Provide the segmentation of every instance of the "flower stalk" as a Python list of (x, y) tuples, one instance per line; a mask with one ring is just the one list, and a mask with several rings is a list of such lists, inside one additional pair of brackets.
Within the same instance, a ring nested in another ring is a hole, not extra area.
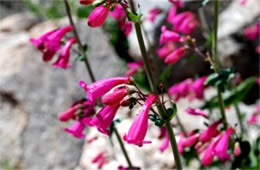
[[(65, 7), (67, 15), (69, 19), (70, 24), (74, 27), (73, 32), (79, 47), (79, 49), (84, 57), (84, 62), (88, 72), (91, 79), (91, 82), (95, 82), (96, 80), (90, 65), (88, 59), (88, 58), (85, 52), (84, 48), (80, 39), (77, 31), (75, 27), (74, 21), (73, 21), (71, 13), (70, 6), (67, 0), (64, 0)], [(121, 138), (115, 126), (114, 129), (117, 139), (119, 142), (121, 148), (125, 157), (130, 168), (133, 167), (128, 155)]]
[[(145, 68), (149, 83), (152, 92), (153, 92), (159, 95), (158, 91), (155, 84), (154, 77), (153, 79), (151, 68), (149, 63), (143, 38), (141, 28), (141, 26), (139, 22), (134, 23), (134, 24), (139, 45), (142, 56), (142, 57), (144, 61)], [(173, 151), (173, 155), (175, 160), (177, 170), (178, 169), (182, 169), (181, 161), (180, 158), (176, 141), (170, 122), (165, 122), (165, 124), (169, 137), (171, 145)], [(161, 117), (164, 119), (166, 118), (166, 110), (163, 104), (160, 103), (157, 107)], [(129, 2), (132, 13), (136, 14), (136, 12), (133, 0), (129, 0)]]
[(85, 52), (84, 48), (80, 39), (77, 31), (75, 27), (74, 21), (73, 21), (70, 8), (69, 4), (67, 0), (64, 0), (65, 5), (65, 9), (68, 17), (69, 19), (70, 24), (72, 25), (74, 29), (73, 28), (73, 32), (79, 47), (79, 49), (81, 52), (84, 58), (84, 62), (86, 66), (88, 72), (92, 82), (95, 82), (96, 80), (94, 76), (93, 72), (89, 63), (88, 58)]
[[(212, 51), (214, 60), (214, 64), (213, 67), (215, 72), (218, 73), (220, 72), (220, 68), (219, 65), (217, 49), (218, 37), (218, 26), (219, 8), (219, 0), (215, 0), (214, 3), (214, 28), (213, 33), (214, 40), (212, 46)], [(218, 88), (217, 91), (217, 95), (219, 103), (220, 111), (223, 120), (224, 128), (226, 129), (228, 125), (225, 113), (225, 108), (222, 94), (220, 90)]]

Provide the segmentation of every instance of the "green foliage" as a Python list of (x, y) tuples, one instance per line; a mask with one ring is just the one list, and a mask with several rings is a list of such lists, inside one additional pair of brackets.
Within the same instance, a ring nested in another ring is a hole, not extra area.
[[(252, 77), (247, 79), (241, 83), (235, 88), (226, 96), (224, 96), (224, 103), (226, 107), (227, 107), (233, 104), (236, 104), (243, 100), (246, 96), (252, 87), (255, 83), (256, 79), (255, 77)], [(219, 106), (218, 100), (216, 96), (209, 100), (211, 101), (206, 102), (204, 106), (202, 106), (202, 109), (209, 108), (214, 108)]]
[(214, 86), (223, 92), (225, 91), (228, 85), (229, 80), (230, 80), (235, 76), (234, 69), (230, 68), (226, 69), (224, 69), (219, 72), (221, 73), (213, 73), (210, 75), (208, 77), (204, 84), (206, 85), (210, 85)]
[(167, 119), (164, 121), (170, 122), (173, 117), (177, 114), (177, 108), (176, 103), (172, 102), (171, 101), (172, 107), (173, 108), (168, 108), (167, 111)]
[(135, 23), (139, 22), (142, 16), (142, 14), (135, 15), (135, 14), (126, 10), (125, 10), (128, 20), (131, 21)]
[(149, 83), (146, 76), (143, 72), (138, 72), (132, 76), (134, 79), (134, 80), (137, 84), (139, 86), (144, 89), (148, 91), (150, 91), (150, 88)]
[(93, 6), (89, 6), (79, 5), (76, 10), (77, 17), (82, 18), (87, 18), (89, 16), (93, 9)]
[(170, 76), (171, 75), (171, 71), (173, 67), (172, 65), (168, 65), (165, 70), (161, 73), (159, 77), (161, 82), (167, 82), (167, 80)]

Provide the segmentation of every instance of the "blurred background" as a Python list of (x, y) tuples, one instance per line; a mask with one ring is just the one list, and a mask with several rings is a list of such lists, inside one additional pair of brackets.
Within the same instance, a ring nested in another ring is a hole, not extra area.
[[(83, 63), (77, 62), (73, 57), (70, 61), (73, 67), (65, 71), (45, 63), (41, 60), (41, 53), (28, 41), (31, 37), (35, 38), (50, 30), (69, 24), (65, 11), (63, 0), (0, 0), (0, 169), (29, 169), (33, 170), (58, 169), (95, 169), (88, 160), (100, 148), (105, 148), (106, 142), (105, 137), (101, 135), (101, 139), (96, 146), (88, 145), (85, 141), (73, 138), (62, 130), (69, 125), (58, 121), (57, 116), (68, 108), (75, 101), (85, 96), (84, 92), (78, 85), (78, 80), (90, 81)], [(127, 37), (119, 30), (112, 18), (108, 18), (103, 28), (88, 28), (87, 23), (87, 17), (93, 8), (80, 5), (77, 0), (69, 0), (76, 22), (76, 26), (79, 31), (81, 40), (88, 45), (90, 50), (88, 54), (94, 73), (98, 80), (107, 77), (124, 75), (127, 68), (125, 63), (141, 59), (134, 31)], [(243, 34), (245, 28), (258, 22), (260, 14), (260, 0), (248, 0), (247, 5), (241, 6), (237, 0), (220, 0), (219, 35), (219, 49), (220, 61), (223, 67), (232, 67), (241, 74), (241, 78), (245, 79), (251, 76), (259, 76), (259, 55), (255, 49), (259, 44), (259, 39), (250, 42)], [(141, 12), (146, 16), (152, 7), (159, 7), (165, 11), (158, 18), (154, 24), (145, 21), (144, 25), (148, 39), (146, 43), (149, 50), (157, 49), (158, 45), (161, 25), (166, 22), (165, 20), (169, 6), (168, 0), (136, 0), (140, 5)], [(190, 56), (176, 64), (171, 70), (172, 74), (167, 77), (169, 85), (191, 77), (198, 77), (211, 73), (208, 64), (198, 57)], [(190, 10), (195, 13), (202, 23), (194, 34), (199, 44), (203, 44), (208, 37), (208, 31), (211, 27), (213, 20), (213, 2), (208, 3), (206, 7), (200, 8), (201, 1), (187, 1), (184, 10)], [(154, 145), (142, 152), (137, 148), (129, 147), (131, 157), (142, 167), (149, 169), (167, 168), (172, 166), (167, 159), (161, 160), (159, 153), (150, 152), (157, 149)], [(253, 112), (253, 105), (259, 98), (259, 87), (255, 84), (241, 106), (243, 112)], [(191, 129), (203, 121), (194, 122), (190, 116), (181, 116), (181, 122), (187, 122), (186, 128)], [(152, 166), (149, 161), (140, 161), (145, 158), (147, 153), (152, 155), (158, 161), (164, 161), (162, 165)], [(112, 161), (103, 169), (115, 169), (119, 164)], [(118, 160), (125, 162), (118, 148), (108, 153), (118, 152)], [(181, 107), (189, 105), (189, 101), (183, 101), (178, 105), (181, 113)], [(158, 64), (161, 70), (167, 67), (158, 58)], [(125, 129), (123, 133), (128, 129), (130, 122), (120, 128)], [(227, 119), (232, 121), (234, 117), (230, 114)], [(151, 138), (157, 135), (157, 132), (150, 134)], [(72, 52), (72, 56), (77, 56), (76, 52)], [(166, 158), (168, 153), (163, 153)]]

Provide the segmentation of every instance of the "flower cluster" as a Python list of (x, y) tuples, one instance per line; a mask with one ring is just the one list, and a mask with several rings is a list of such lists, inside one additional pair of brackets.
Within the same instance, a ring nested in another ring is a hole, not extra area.
[(71, 25), (55, 30), (53, 30), (44, 34), (37, 39), (35, 39), (31, 38), (30, 40), (35, 46), (37, 48), (43, 53), (43, 60), (46, 62), (50, 61), (59, 50), (61, 49), (61, 52), (56, 62), (53, 63), (53, 66), (59, 67), (65, 69), (71, 67), (71, 65), (69, 65), (70, 51), (71, 47), (76, 41), (77, 40), (73, 37), (69, 38), (69, 39), (66, 43), (62, 49), (61, 48), (61, 42), (63, 37), (69, 32), (73, 30), (73, 27)]
[(181, 97), (185, 98), (186, 97), (189, 95), (190, 96), (189, 99), (192, 100), (195, 98), (200, 99), (200, 100), (204, 98), (204, 90), (206, 87), (204, 84), (204, 83), (207, 78), (207, 76), (204, 76), (194, 81), (190, 78), (187, 79), (170, 87), (168, 91), (169, 95), (173, 98), (174, 101), (178, 101)]

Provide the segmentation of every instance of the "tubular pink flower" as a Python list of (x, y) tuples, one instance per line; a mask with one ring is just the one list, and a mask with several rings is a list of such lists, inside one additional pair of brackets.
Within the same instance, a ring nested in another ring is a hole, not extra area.
[(188, 34), (192, 33), (198, 24), (198, 20), (196, 20), (195, 16), (196, 15), (191, 12), (187, 11), (179, 14), (174, 17), (171, 22), (173, 25), (173, 30), (179, 32), (186, 34)]
[(191, 86), (191, 90), (193, 94), (192, 97), (193, 99), (193, 96), (197, 98), (198, 99), (203, 99), (204, 97), (204, 90), (206, 86), (205, 87), (204, 83), (207, 78), (207, 76), (204, 76), (194, 81)]
[(232, 128), (228, 128), (225, 133), (221, 138), (217, 144), (214, 150), (215, 151), (215, 155), (217, 156), (220, 161), (230, 160), (231, 158), (230, 154), (227, 152), (228, 148), (229, 141), (229, 137), (234, 131), (234, 129)]
[(101, 4), (92, 11), (88, 18), (88, 25), (91, 27), (99, 27), (103, 25), (108, 15), (110, 7), (110, 5), (105, 6)]
[(110, 11), (109, 14), (112, 18), (118, 21), (123, 20), (125, 20), (126, 16), (125, 12), (123, 8), (120, 4), (116, 4), (113, 10), (114, 11)]
[(256, 82), (259, 86), (260, 84), (260, 76), (259, 78), (257, 78)]
[(75, 105), (73, 106), (69, 109), (60, 115), (59, 118), (60, 121), (67, 121), (73, 118), (75, 114), (79, 107), (79, 105)]
[(253, 113), (250, 117), (248, 121), (249, 124), (253, 125), (257, 125), (258, 123), (258, 117), (259, 113), (255, 112), (256, 113)]
[(158, 49), (157, 48), (157, 52), (156, 50), (158, 56), (162, 59), (163, 59), (169, 55), (175, 48), (176, 50), (176, 45), (173, 43), (166, 43), (164, 46)]
[(103, 97), (102, 102), (105, 105), (110, 105), (110, 106), (115, 104), (120, 103), (121, 100), (128, 94), (128, 90), (126, 86), (124, 86), (122, 87), (116, 88), (113, 92), (108, 94)]
[(133, 25), (132, 22), (126, 22), (125, 27), (124, 25), (124, 30), (123, 30), (125, 35), (128, 36), (132, 30)]
[(79, 0), (79, 3), (82, 5), (86, 5), (86, 6), (90, 5), (95, 1), (93, 0)]
[(106, 164), (107, 160), (105, 156), (104, 157), (104, 152), (100, 152), (99, 154), (95, 156), (92, 160), (92, 163), (97, 163), (98, 165), (98, 169), (101, 169), (103, 166), (105, 162)]
[(110, 135), (108, 128), (111, 124), (120, 105), (120, 104), (117, 103), (117, 104), (110, 106), (104, 106), (94, 118), (86, 118), (82, 119), (82, 121), (85, 125), (90, 126), (96, 126), (99, 131), (104, 134), (109, 135)]
[(178, 14), (173, 18), (172, 23), (174, 26), (175, 27), (177, 27), (181, 25), (181, 23), (186, 19), (184, 18), (190, 17), (188, 18), (193, 17), (194, 17), (194, 14), (192, 12), (186, 11), (187, 12), (183, 12)]
[(167, 18), (167, 22), (173, 24), (173, 20), (176, 15), (177, 11), (177, 9), (176, 5), (172, 5), (172, 6), (169, 11), (168, 14)]
[(181, 40), (181, 36), (177, 33), (172, 31), (167, 30), (165, 25), (164, 24), (161, 28), (162, 34), (161, 32), (160, 39), (160, 43), (161, 45), (168, 42), (179, 42)]
[(165, 126), (164, 126), (160, 128), (160, 136), (159, 134), (158, 138), (161, 139), (167, 136), (167, 131)]
[(222, 134), (220, 134), (215, 138), (214, 139), (206, 149), (206, 150), (203, 156), (201, 161), (202, 165), (207, 166), (211, 164), (213, 162), (215, 154), (214, 153), (214, 149), (221, 138), (222, 136)]
[(248, 27), (244, 30), (244, 35), (249, 39), (252, 41), (256, 40), (258, 37), (260, 33), (260, 22), (256, 24)]
[(202, 110), (201, 109), (197, 109), (191, 108), (190, 107), (186, 109), (186, 112), (192, 115), (198, 116), (202, 116), (206, 118), (208, 118), (208, 114)]
[(168, 136), (167, 136), (159, 148), (160, 151), (163, 152), (167, 149), (169, 145), (169, 141), (170, 141)]
[(148, 20), (152, 22), (153, 24), (155, 20), (158, 15), (162, 12), (160, 8), (154, 8), (150, 10), (149, 13)]
[(184, 150), (184, 148), (182, 144), (184, 138), (184, 134), (183, 131), (180, 135), (180, 138), (177, 144), (178, 150), (181, 155), (183, 154)]
[(90, 102), (95, 103), (96, 103), (96, 100), (105, 94), (113, 88), (118, 85), (123, 84), (128, 84), (130, 81), (130, 77), (112, 77), (114, 78), (109, 78), (97, 81), (97, 82), (87, 85), (85, 82), (81, 81), (79, 83), (80, 86), (86, 90), (88, 94), (88, 98)]
[(93, 116), (96, 112), (95, 108), (95, 104), (92, 103), (88, 100), (82, 103), (82, 110), (84, 114), (84, 117), (89, 117)]
[(172, 5), (175, 5), (178, 9), (179, 7), (183, 8), (184, 7), (184, 3), (183, 0), (170, 0), (168, 1), (174, 4)]
[(72, 126), (71, 128), (66, 128), (65, 131), (66, 132), (71, 134), (77, 138), (81, 138), (79, 139), (85, 138), (85, 135), (83, 133), (85, 126), (81, 121), (76, 121)]
[(37, 39), (35, 39), (31, 38), (30, 40), (43, 54), (43, 60), (46, 62), (52, 59), (55, 54), (60, 48), (60, 42), (66, 33), (74, 29), (73, 28), (71, 25), (55, 30), (53, 30), (44, 34), (40, 37)]
[(239, 142), (236, 142), (234, 148), (234, 154), (235, 156), (239, 156), (241, 153), (240, 145)]
[(126, 73), (127, 76), (130, 76), (135, 74), (138, 70), (138, 69), (143, 67), (144, 65), (144, 64), (143, 60), (139, 60), (141, 61), (132, 62), (128, 62), (127, 65), (129, 68), (129, 69)]
[(180, 97), (186, 97), (188, 95), (190, 88), (191, 82), (192, 84), (192, 79), (190, 78), (187, 79), (179, 83), (174, 85), (169, 88), (168, 92), (171, 97), (173, 97), (173, 100), (178, 101)]
[(197, 133), (195, 134), (194, 134), (184, 139), (183, 139), (181, 143), (182, 147), (190, 147), (196, 143), (197, 142), (200, 135)]
[(219, 120), (215, 122), (211, 125), (205, 130), (204, 130), (200, 136), (200, 141), (203, 143), (210, 141), (212, 137), (214, 137), (220, 133), (217, 129), (217, 127), (221, 122), (221, 120)]
[(144, 144), (151, 143), (151, 141), (144, 141), (148, 127), (148, 114), (151, 107), (153, 103), (155, 103), (157, 99), (157, 96), (153, 94), (150, 94), (147, 98), (142, 108), (142, 109), (134, 121), (129, 130), (127, 135), (124, 136), (123, 139), (130, 144), (134, 144), (139, 146), (140, 147)]
[(68, 42), (67, 42), (63, 48), (59, 57), (55, 63), (53, 63), (53, 66), (58, 67), (65, 69), (69, 68), (70, 67), (72, 66), (67, 63), (69, 63), (70, 53), (71, 46), (76, 42), (76, 39), (73, 37), (74, 38), (70, 38)]
[(165, 58), (164, 62), (167, 64), (174, 64), (179, 61), (182, 57), (186, 55), (186, 49), (185, 47), (181, 47), (175, 50)]

